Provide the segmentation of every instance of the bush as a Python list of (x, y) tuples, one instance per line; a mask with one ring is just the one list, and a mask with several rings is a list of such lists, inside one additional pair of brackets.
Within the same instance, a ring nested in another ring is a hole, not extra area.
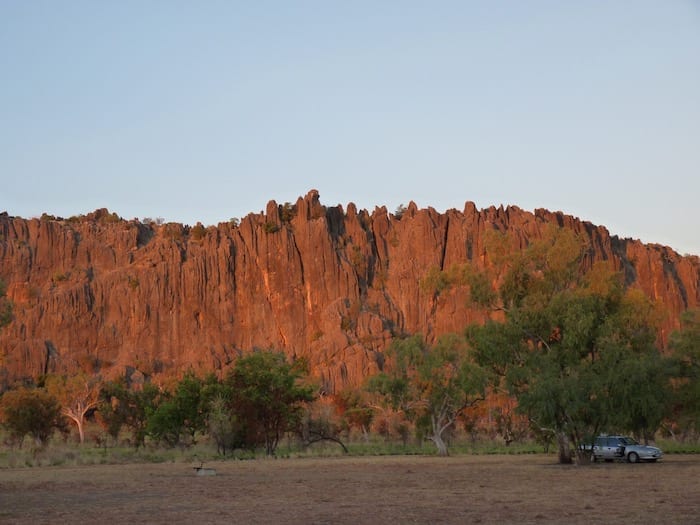
[(55, 429), (66, 431), (66, 424), (61, 413), (60, 405), (57, 400), (43, 389), (23, 388), (6, 392), (0, 401), (0, 415), (13, 440), (18, 442), (21, 449), (24, 438), (28, 433), (40, 447), (46, 446)]
[(206, 229), (199, 221), (195, 226), (191, 228), (190, 233), (193, 240), (200, 240), (205, 236), (206, 232)]
[(282, 222), (287, 223), (289, 222), (296, 216), (297, 212), (296, 206), (291, 204), (290, 202), (285, 202), (280, 208), (280, 218)]

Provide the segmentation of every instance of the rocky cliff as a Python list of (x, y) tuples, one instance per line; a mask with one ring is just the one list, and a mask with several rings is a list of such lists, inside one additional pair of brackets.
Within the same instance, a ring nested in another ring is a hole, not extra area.
[(179, 373), (185, 369), (225, 371), (238, 355), (256, 348), (274, 348), (307, 360), (327, 391), (358, 383), (381, 366), (382, 352), (395, 334), (421, 332), (431, 339), (442, 333), (461, 330), (468, 322), (483, 320), (485, 313), (468, 307), (467, 291), (456, 286), (437, 296), (420, 284), (431, 269), (469, 263), (481, 269), (489, 262), (484, 243), (489, 230), (505, 231), (511, 250), (521, 249), (542, 236), (551, 224), (574, 230), (589, 243), (589, 261), (608, 260), (625, 273), (628, 282), (666, 306), (663, 337), (678, 326), (679, 313), (700, 303), (700, 261), (697, 256), (682, 257), (667, 247), (612, 237), (606, 229), (563, 214), (540, 210), (530, 213), (516, 207), (479, 209), (467, 201), (464, 210), (419, 209), (412, 203), (399, 215), (378, 207), (371, 213), (348, 203), (347, 208), (322, 206), (315, 190), (291, 204), (268, 203), (266, 213), (250, 214), (239, 222), (207, 227), (125, 221), (105, 210), (67, 220), (47, 216), (32, 220), (0, 215), (0, 277), (8, 286), (8, 296), (14, 303), (14, 321), (0, 331), (0, 386), (49, 372), (97, 371), (108, 377), (136, 371), (157, 377)]

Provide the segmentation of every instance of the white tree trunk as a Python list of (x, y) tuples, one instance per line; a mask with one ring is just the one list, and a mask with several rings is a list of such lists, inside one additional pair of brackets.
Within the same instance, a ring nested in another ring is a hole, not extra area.
[(447, 445), (444, 440), (442, 436), (443, 432), (447, 427), (447, 425), (441, 423), (440, 418), (433, 416), (432, 419), (432, 435), (430, 438), (434, 443), (438, 450), (438, 455), (443, 457), (449, 455)]
[(438, 450), (438, 455), (443, 457), (449, 455), (447, 446), (442, 437), (438, 434), (434, 434), (431, 439), (435, 444)]
[(84, 444), (84, 418), (83, 414), (75, 414), (71, 412), (64, 412), (66, 416), (70, 418), (76, 425), (78, 430), (79, 436), (79, 440), (80, 444)]

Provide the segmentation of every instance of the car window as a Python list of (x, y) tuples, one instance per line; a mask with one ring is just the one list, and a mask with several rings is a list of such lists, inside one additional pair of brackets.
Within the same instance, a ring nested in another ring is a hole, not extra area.
[(621, 438), (622, 443), (625, 445), (634, 445), (639, 444), (634, 439), (627, 437), (623, 438)]

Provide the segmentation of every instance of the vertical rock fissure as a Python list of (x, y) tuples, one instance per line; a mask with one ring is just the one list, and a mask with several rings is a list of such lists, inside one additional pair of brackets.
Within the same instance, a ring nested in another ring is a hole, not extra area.
[(446, 219), (443, 236), (443, 242), (440, 261), (440, 270), (443, 271), (445, 270), (445, 261), (447, 250), (448, 241), (449, 235), (450, 219), (449, 214)]

